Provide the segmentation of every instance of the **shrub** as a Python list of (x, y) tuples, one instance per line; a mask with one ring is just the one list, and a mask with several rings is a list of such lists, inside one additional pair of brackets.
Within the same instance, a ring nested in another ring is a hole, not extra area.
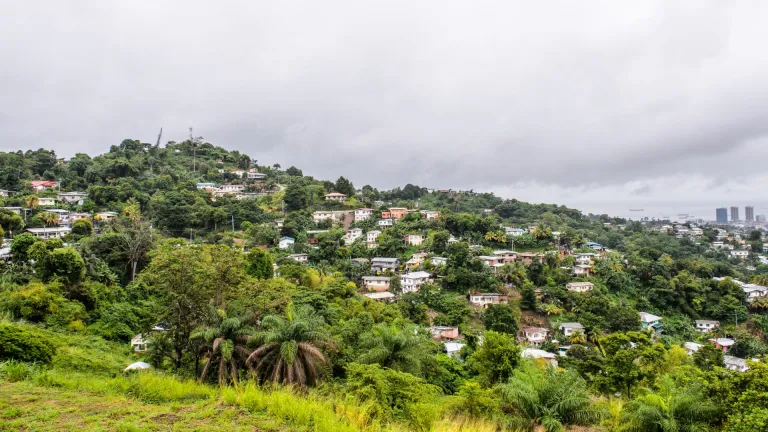
[(52, 366), (65, 370), (77, 371), (94, 374), (110, 374), (119, 373), (125, 366), (125, 362), (108, 354), (108, 352), (92, 351), (77, 347), (72, 346), (60, 347), (52, 360)]
[(37, 365), (22, 362), (17, 360), (12, 359), (0, 363), (0, 376), (10, 382), (22, 381), (31, 377), (37, 372)]
[(22, 361), (31, 362), (49, 363), (55, 353), (56, 349), (53, 341), (41, 334), (30, 329), (10, 324), (0, 324), (0, 360), (9, 359), (14, 359)]

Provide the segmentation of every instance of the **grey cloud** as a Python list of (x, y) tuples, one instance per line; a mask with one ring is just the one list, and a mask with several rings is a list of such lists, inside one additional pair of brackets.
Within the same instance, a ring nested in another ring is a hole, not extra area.
[[(702, 175), (739, 168), (745, 157), (768, 156), (768, 149), (753, 143), (768, 134), (768, 85), (764, 79), (768, 65), (760, 56), (761, 41), (768, 39), (768, 29), (762, 23), (768, 4), (713, 2), (692, 7), (663, 1), (574, 3), (446, 2), (355, 2), (169, 1), (128, 3), (92, 1), (57, 2), (0, 0), (0, 57), (5, 65), (0, 69), (0, 138), (7, 148), (52, 147), (65, 156), (79, 151), (100, 152), (128, 136), (152, 141), (161, 125), (169, 139), (183, 140), (190, 125), (210, 142), (247, 153), (264, 162), (298, 166), (318, 177), (348, 176), (358, 185), (369, 183), (379, 188), (414, 183), (431, 187), (498, 189), (525, 181), (564, 187), (621, 184), (672, 175)], [(768, 168), (754, 163), (751, 174), (764, 174)]]

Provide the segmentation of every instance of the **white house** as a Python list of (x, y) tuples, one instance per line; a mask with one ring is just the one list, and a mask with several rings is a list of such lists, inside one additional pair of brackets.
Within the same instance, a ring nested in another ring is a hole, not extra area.
[(421, 285), (430, 282), (431, 278), (431, 274), (427, 272), (421, 271), (406, 273), (401, 276), (401, 286), (403, 293), (414, 292), (418, 291)]
[(662, 326), (662, 318), (658, 316), (645, 312), (641, 312), (639, 313), (641, 320), (642, 329), (651, 328), (655, 331), (660, 331)]
[(57, 195), (58, 200), (69, 204), (82, 202), (86, 199), (87, 195), (85, 192), (64, 192)]
[(433, 220), (438, 218), (439, 216), (439, 212), (437, 211), (425, 210), (421, 210), (420, 213), (421, 214), (428, 220)]
[(526, 358), (543, 361), (556, 368), (558, 367), (558, 362), (555, 354), (543, 350), (532, 348), (524, 348), (521, 352), (521, 357)]
[(370, 299), (379, 301), (388, 302), (394, 299), (395, 297), (396, 296), (392, 293), (388, 292), (384, 291), (386, 292), (378, 292), (368, 293), (364, 294), (364, 296), (370, 298)]
[(719, 321), (711, 320), (695, 320), (695, 326), (697, 331), (704, 333), (709, 333), (719, 326)]
[(373, 230), (368, 232), (367, 231), (366, 238), (367, 243), (374, 243), (374, 247), (375, 245), (376, 240), (381, 233), (381, 231), (377, 230)]
[(373, 213), (373, 209), (367, 208), (363, 208), (359, 209), (354, 210), (354, 219), (356, 222), (360, 221), (364, 221), (369, 219), (371, 218)]
[(8, 190), (0, 189), (0, 197), (8, 197), (10, 192)]
[(375, 257), (371, 260), (371, 270), (375, 272), (379, 271), (383, 271), (387, 270), (396, 271), (398, 266), (400, 262), (397, 258)]
[(537, 346), (546, 341), (548, 333), (548, 329), (544, 328), (536, 327), (523, 327), (522, 332), (524, 339), (529, 343), (535, 346)]
[(573, 267), (573, 274), (576, 276), (588, 277), (590, 275), (591, 267), (590, 265), (580, 264), (578, 264)]
[(147, 342), (142, 334), (136, 334), (131, 340), (131, 348), (134, 352), (139, 353), (147, 351)]
[(506, 235), (515, 237), (523, 235), (526, 231), (525, 229), (509, 227), (503, 227)]
[(55, 206), (56, 204), (56, 200), (55, 198), (47, 197), (42, 197), (38, 198), (38, 205), (42, 207), (49, 206)]
[(353, 242), (359, 238), (363, 236), (363, 230), (360, 228), (351, 228), (353, 229), (349, 229), (344, 237), (346, 241), (350, 243)]
[(420, 234), (406, 234), (403, 239), (405, 243), (405, 244), (410, 245), (417, 246), (422, 244), (424, 240), (424, 236)]
[(61, 226), (63, 227), (29, 228), (25, 230), (30, 233), (36, 237), (42, 239), (48, 239), (61, 238), (65, 236), (71, 232), (71, 228)]
[(279, 241), (279, 245), (278, 245), (280, 249), (287, 249), (293, 246), (295, 242), (295, 239), (291, 237), (287, 236), (282, 236)]
[(338, 222), (343, 221), (346, 215), (352, 213), (349, 211), (314, 211), (313, 214), (313, 221), (318, 222), (324, 221), (329, 219), (334, 222)]
[(688, 354), (691, 355), (696, 352), (701, 348), (704, 346), (701, 344), (696, 343), (692, 342), (684, 342), (683, 347)]
[(460, 354), (461, 348), (465, 347), (465, 344), (456, 342), (444, 342), (444, 348), (448, 356), (456, 359), (460, 359)]
[(227, 184), (219, 186), (219, 191), (223, 193), (232, 193), (243, 192), (245, 189), (245, 185), (241, 184)]
[(386, 276), (362, 276), (362, 286), (366, 289), (370, 291), (383, 292), (389, 290), (390, 286), (390, 278)]
[(346, 196), (345, 194), (333, 192), (325, 195), (325, 200), (327, 201), (331, 201), (342, 202), (346, 201)]
[(487, 305), (496, 304), (506, 304), (508, 301), (508, 297), (506, 294), (494, 293), (479, 293), (475, 294), (470, 294), (470, 304), (477, 306), (486, 307)]
[(581, 293), (591, 291), (595, 285), (591, 282), (571, 282), (566, 285), (567, 291), (577, 292)]
[(216, 188), (216, 184), (215, 183), (205, 182), (201, 182), (197, 183), (197, 189), (214, 189)]
[(742, 259), (747, 258), (749, 254), (749, 251), (745, 250), (734, 250), (730, 252), (731, 257), (736, 257)]
[(578, 332), (584, 333), (584, 327), (581, 323), (575, 322), (565, 322), (560, 324), (559, 329), (566, 337)]
[(301, 254), (292, 254), (288, 256), (290, 258), (300, 263), (304, 263), (308, 261), (308, 254), (304, 254), (300, 253)]
[(493, 251), (493, 255), (499, 259), (499, 262), (507, 263), (515, 261), (518, 252), (506, 250), (497, 250)]
[(747, 365), (746, 361), (747, 360), (728, 355), (724, 355), (723, 358), (724, 364), (727, 369), (741, 372), (745, 372), (750, 369)]
[(266, 174), (261, 173), (257, 172), (253, 169), (250, 169), (247, 173), (247, 179), (254, 180), (263, 180), (266, 178)]
[(431, 257), (430, 262), (431, 260), (432, 265), (437, 266), (443, 265), (443, 266), (447, 265), (447, 258), (443, 257)]

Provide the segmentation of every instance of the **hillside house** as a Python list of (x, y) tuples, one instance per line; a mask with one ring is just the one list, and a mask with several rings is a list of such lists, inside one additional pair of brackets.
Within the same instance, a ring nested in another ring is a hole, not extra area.
[(446, 353), (448, 357), (456, 359), (460, 359), (460, 353), (461, 349), (466, 345), (462, 343), (452, 342), (444, 342), (443, 346)]
[(377, 223), (378, 226), (381, 227), (389, 227), (393, 226), (394, 221), (390, 218), (386, 218), (384, 219), (380, 219)]
[(596, 242), (591, 242), (591, 241), (586, 243), (586, 246), (594, 250), (601, 251), (605, 250), (604, 249), (603, 245), (600, 244)]
[(36, 192), (38, 192), (58, 187), (58, 182), (52, 181), (40, 181), (36, 180), (30, 182), (31, 188)]
[(591, 266), (589, 265), (582, 264), (578, 264), (573, 267), (573, 268), (572, 272), (574, 276), (579, 277), (589, 277), (591, 273)]
[(381, 292), (388, 291), (390, 287), (390, 278), (386, 276), (362, 276), (362, 287), (370, 291)]
[(347, 214), (351, 214), (351, 211), (321, 211), (323, 210), (313, 212), (313, 220), (315, 223), (325, 221), (330, 219), (333, 222), (340, 222), (344, 220)]
[(405, 273), (401, 275), (401, 288), (404, 293), (417, 292), (421, 286), (426, 283), (431, 282), (431, 274), (427, 272), (421, 271), (416, 271), (418, 272)]
[(696, 352), (701, 348), (704, 346), (702, 345), (697, 343), (691, 342), (686, 342), (682, 345), (688, 355), (692, 355)]
[(518, 253), (517, 256), (517, 260), (519, 260), (525, 264), (531, 264), (536, 259), (539, 263), (543, 262), (543, 254), (531, 253), (526, 253), (528, 252), (524, 253)]
[(641, 324), (643, 329), (651, 328), (656, 332), (661, 332), (663, 325), (661, 317), (645, 312), (640, 312)]
[(740, 372), (745, 372), (749, 370), (746, 360), (736, 357), (728, 355), (724, 355), (723, 358), (724, 365), (726, 369), (732, 370)]
[(10, 191), (2, 189), (0, 189), (0, 197), (8, 197), (10, 195)]
[(508, 297), (506, 294), (494, 293), (479, 293), (475, 294), (470, 294), (469, 297), (470, 303), (475, 306), (486, 307), (493, 304), (504, 304), (508, 303)]
[(719, 321), (711, 320), (695, 320), (695, 326), (697, 331), (703, 333), (710, 333), (720, 325)]
[(437, 211), (425, 210), (421, 210), (420, 213), (425, 219), (430, 220), (434, 220), (439, 218), (439, 212)]
[(385, 302), (391, 302), (396, 296), (392, 293), (384, 291), (385, 292), (379, 292), (367, 293), (363, 295), (373, 300)]
[(730, 348), (735, 344), (735, 340), (728, 338), (716, 338), (712, 339), (708, 340), (713, 343), (716, 347), (720, 349), (725, 353), (727, 353)]
[(459, 331), (458, 327), (444, 326), (433, 326), (428, 329), (434, 339), (438, 341), (447, 340), (454, 340), (458, 339), (459, 335)]
[(87, 198), (87, 194), (84, 192), (65, 192), (57, 194), (57, 197), (59, 201), (69, 204), (81, 203)]
[(523, 235), (526, 231), (525, 229), (519, 228), (507, 227), (503, 227), (504, 230), (506, 235), (510, 236), (515, 237)]
[(363, 230), (360, 228), (353, 228), (348, 230), (344, 237), (344, 238), (348, 243), (352, 243), (363, 235)]
[(733, 257), (741, 259), (746, 259), (749, 255), (749, 251), (745, 250), (734, 250), (730, 251), (731, 258), (732, 257)]
[(414, 253), (411, 257), (406, 263), (407, 264), (409, 268), (415, 268), (420, 266), (424, 261), (428, 255), (428, 253), (424, 252), (420, 252), (418, 253)]
[[(389, 213), (391, 218), (397, 220), (401, 219), (406, 215), (408, 214), (408, 209), (406, 208), (402, 208), (394, 207), (389, 209)], [(382, 218), (384, 218), (384, 216), (382, 213)]]
[(384, 219), (391, 219), (392, 217), (392, 215), (390, 211), (388, 210), (383, 210), (381, 213), (381, 218)]
[(373, 230), (366, 233), (366, 240), (368, 244), (373, 243), (375, 247), (375, 244), (376, 240), (381, 233), (381, 231), (377, 230)]
[(447, 264), (447, 258), (443, 257), (432, 257), (430, 260), (433, 266), (446, 266)]
[(400, 261), (396, 258), (375, 257), (371, 261), (371, 270), (375, 272), (382, 272), (387, 270), (396, 271)]
[(425, 238), (425, 236), (420, 234), (408, 234), (403, 237), (404, 244), (408, 245), (417, 246), (422, 244)]
[(529, 327), (523, 327), (521, 331), (523, 336), (524, 341), (535, 346), (538, 346), (545, 342), (549, 332), (546, 328), (527, 326)]
[(266, 174), (257, 172), (256, 170), (252, 168), (247, 173), (246, 178), (250, 180), (259, 181), (266, 179)]
[(325, 200), (328, 201), (342, 202), (342, 203), (346, 201), (346, 195), (341, 193), (333, 192), (325, 195)]
[(308, 262), (308, 254), (298, 253), (300, 254), (292, 254), (288, 256), (290, 258), (297, 262), (301, 263), (305, 263)]
[(236, 169), (238, 170), (233, 170), (229, 173), (239, 178), (242, 178), (246, 173), (246, 171), (241, 169)]
[(55, 198), (47, 197), (39, 197), (38, 200), (38, 205), (42, 207), (52, 207), (56, 205), (56, 200)]
[(553, 353), (538, 349), (534, 348), (524, 348), (521, 352), (521, 357), (526, 358), (533, 359), (537, 362), (541, 362), (549, 365), (557, 369), (558, 365), (557, 356)]
[(582, 293), (590, 291), (593, 289), (594, 285), (592, 282), (571, 282), (566, 285), (566, 289), (569, 291)]
[(494, 256), (498, 258), (500, 263), (507, 263), (514, 262), (517, 256), (517, 252), (513, 251), (505, 250), (497, 250), (493, 252)]
[(293, 247), (295, 240), (294, 238), (288, 236), (284, 236), (280, 238), (278, 246), (281, 249), (287, 249)]
[(46, 240), (51, 239), (56, 239), (61, 238), (67, 235), (71, 232), (71, 228), (63, 226), (59, 227), (55, 227), (33, 228), (27, 228), (26, 231), (38, 238)]
[(367, 220), (371, 218), (373, 214), (373, 209), (367, 208), (359, 208), (361, 209), (356, 209), (354, 212), (354, 219), (356, 222), (363, 221)]
[(205, 182), (201, 182), (197, 183), (197, 189), (202, 190), (213, 190), (217, 188), (215, 183)]
[(581, 323), (575, 322), (565, 322), (561, 323), (558, 329), (567, 337), (577, 332), (584, 333), (585, 329)]
[(94, 217), (95, 220), (101, 222), (107, 222), (112, 220), (119, 216), (118, 212), (106, 211), (104, 212), (100, 212), (95, 214)]
[(147, 351), (148, 347), (147, 342), (142, 334), (136, 334), (131, 340), (130, 346), (132, 351), (136, 353), (142, 353)]

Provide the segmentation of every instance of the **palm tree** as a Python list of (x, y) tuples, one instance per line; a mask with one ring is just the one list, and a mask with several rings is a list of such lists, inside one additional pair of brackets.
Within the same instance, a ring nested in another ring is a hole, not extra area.
[(29, 208), (34, 208), (38, 206), (39, 204), (39, 200), (37, 196), (33, 195), (32, 195), (25, 198), (25, 205)]
[(521, 286), (527, 277), (524, 265), (518, 261), (519, 262), (508, 263), (502, 266), (498, 269), (497, 274), (500, 280), (505, 283), (517, 286)]
[(308, 305), (297, 307), (290, 303), (286, 309), (286, 316), (268, 315), (261, 322), (262, 330), (256, 334), (252, 341), (258, 346), (246, 360), (246, 364), (254, 374), (263, 380), (291, 385), (296, 384), (303, 388), (316, 384), (329, 362), (320, 348), (330, 348), (330, 338), (323, 319)]
[(664, 379), (660, 391), (639, 397), (630, 403), (622, 419), (624, 424), (619, 430), (623, 432), (652, 432), (705, 431), (710, 430), (709, 424), (713, 419), (717, 419), (717, 408), (695, 388), (678, 388), (668, 379)]
[(45, 213), (40, 214), (40, 218), (44, 223), (46, 227), (58, 225), (59, 221), (59, 216), (53, 213), (47, 212), (43, 212)]
[(233, 383), (237, 383), (239, 374), (238, 359), (243, 362), (250, 356), (251, 351), (247, 349), (246, 345), (254, 330), (251, 324), (254, 320), (253, 314), (249, 313), (239, 315), (229, 316), (224, 310), (217, 310), (213, 316), (213, 320), (211, 324), (191, 334), (190, 339), (202, 339), (205, 343), (202, 351), (208, 357), (200, 376), (200, 382), (205, 380), (211, 370), (212, 365), (217, 364), (218, 384), (224, 386), (230, 379)]
[(586, 383), (575, 371), (557, 372), (554, 368), (540, 369), (533, 365), (528, 364), (515, 371), (508, 383), (499, 385), (505, 410), (512, 414), (512, 427), (530, 432), (541, 428), (548, 432), (562, 432), (565, 425), (587, 425), (595, 423), (602, 417), (602, 413), (592, 404)]
[(420, 375), (423, 362), (429, 356), (430, 340), (416, 332), (415, 326), (403, 329), (382, 323), (377, 325), (368, 333), (362, 336), (361, 343), (364, 353), (359, 357), (359, 362), (366, 364), (377, 363), (384, 367), (416, 375)]
[(586, 336), (583, 332), (579, 331), (576, 331), (572, 333), (572, 334), (568, 336), (568, 339), (569, 343), (574, 344), (582, 344), (582, 345), (586, 343)]

